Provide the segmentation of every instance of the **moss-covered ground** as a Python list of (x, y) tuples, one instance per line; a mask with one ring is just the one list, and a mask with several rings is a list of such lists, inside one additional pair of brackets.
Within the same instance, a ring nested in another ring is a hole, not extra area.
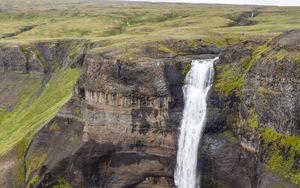
[(267, 45), (260, 45), (262, 46), (255, 47), (252, 53), (252, 54), (241, 59), (237, 62), (235, 62), (228, 64), (220, 64), (216, 66), (216, 75), (214, 81), (214, 85), (217, 90), (224, 96), (228, 96), (234, 93), (238, 96), (240, 96), (241, 89), (243, 85), (244, 81), (244, 79), (249, 69), (254, 62), (259, 59), (264, 52), (268, 49)]
[(237, 139), (236, 135), (234, 135), (232, 131), (228, 130), (226, 131), (223, 132), (223, 134), (222, 132), (220, 136), (225, 139), (232, 143), (238, 143), (238, 137)]
[(264, 143), (268, 149), (269, 154), (267, 160), (267, 165), (269, 169), (279, 174), (288, 180), (289, 180), (299, 186), (300, 186), (300, 171), (294, 168), (294, 160), (296, 156), (300, 154), (300, 138), (296, 136), (290, 136), (285, 134), (279, 133), (269, 128), (265, 128), (262, 135), (262, 139)]
[(253, 108), (249, 110), (247, 120), (246, 119), (247, 123), (247, 127), (248, 126), (254, 129), (258, 128), (258, 120), (257, 115)]
[[(173, 38), (178, 39), (203, 39), (208, 43), (212, 43), (218, 46), (222, 46), (242, 40), (252, 38), (269, 38), (287, 30), (300, 28), (300, 14), (299, 7), (283, 7), (249, 6), (217, 5), (201, 4), (197, 5), (193, 4), (169, 4), (163, 3), (159, 4), (147, 3), (103, 1), (65, 0), (60, 1), (56, 0), (52, 1), (48, 0), (37, 1), (33, 0), (11, 0), (13, 1), (0, 0), (1, 9), (0, 18), (0, 41), (7, 42), (23, 42), (35, 40), (43, 40), (63, 38), (79, 38), (105, 42), (109, 44), (119, 43), (120, 44), (137, 43), (162, 40)], [(252, 11), (258, 12), (257, 17), (249, 18), (256, 24), (250, 25), (228, 27), (228, 24), (242, 13)], [(33, 28), (20, 33), (28, 26)], [(9, 34), (17, 34), (13, 37)]]
[[(80, 70), (68, 68), (59, 70), (53, 73), (51, 80), (44, 86), (40, 79), (29, 79), (34, 73), (28, 75), (24, 75), (24, 80), (22, 80), (24, 87), (20, 93), (18, 106), (13, 111), (9, 112), (1, 109), (0, 134), (0, 155), (4, 153), (13, 147), (26, 136), (30, 136), (39, 130), (39, 128), (51, 119), (52, 119), (62, 105), (66, 103), (70, 98), (72, 96), (73, 88), (79, 76)], [(42, 88), (44, 90), (40, 93), (35, 93)]]

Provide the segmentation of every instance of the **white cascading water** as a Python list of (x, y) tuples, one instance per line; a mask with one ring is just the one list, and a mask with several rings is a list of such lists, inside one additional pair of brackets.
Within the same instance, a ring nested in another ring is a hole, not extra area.
[(213, 66), (215, 59), (207, 59), (205, 60), (194, 60), (190, 70), (186, 77), (184, 88), (183, 86), (185, 104), (183, 114), (183, 119), (181, 124), (177, 155), (177, 163), (174, 176), (175, 180), (175, 183), (178, 188), (195, 188), (200, 187), (199, 182), (199, 178), (197, 178), (197, 162), (198, 148), (202, 133), (205, 126), (205, 120), (207, 108), (206, 98), (212, 82), (213, 78), (214, 71)]

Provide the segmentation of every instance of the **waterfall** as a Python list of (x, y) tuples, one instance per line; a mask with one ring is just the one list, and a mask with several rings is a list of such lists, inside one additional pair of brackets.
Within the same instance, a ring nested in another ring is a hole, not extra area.
[(205, 120), (207, 108), (206, 100), (207, 94), (211, 86), (212, 81), (214, 72), (213, 67), (214, 61), (217, 59), (207, 59), (205, 60), (194, 60), (190, 70), (186, 77), (185, 84), (183, 88), (185, 104), (183, 114), (183, 119), (181, 123), (180, 133), (178, 145), (177, 158), (177, 163), (174, 176), (175, 180), (175, 183), (178, 188), (193, 188), (200, 187), (199, 182), (197, 179), (197, 162), (198, 148), (201, 137), (202, 132), (205, 126)]

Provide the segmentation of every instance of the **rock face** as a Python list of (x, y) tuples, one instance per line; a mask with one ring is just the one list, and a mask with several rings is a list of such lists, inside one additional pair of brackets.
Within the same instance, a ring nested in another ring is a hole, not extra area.
[(221, 134), (208, 134), (204, 136), (202, 143), (202, 147), (200, 157), (200, 162), (202, 178), (202, 187), (223, 187), (238, 188), (242, 187), (249, 188), (266, 188), (280, 186), (288, 188), (296, 188), (297, 186), (281, 177), (281, 176), (266, 169), (259, 156), (257, 153), (247, 150), (241, 146), (239, 142), (233, 142), (229, 139), (225, 137)]
[[(295, 56), (297, 56), (298, 43), (291, 42), (300, 39), (300, 31), (290, 31), (274, 39), (269, 45), (269, 46), (253, 64), (245, 76), (245, 81), (241, 93), (241, 100), (240, 113), (242, 122), (246, 122), (250, 119), (255, 119), (256, 124), (254, 128), (269, 128), (279, 133), (291, 135), (299, 136), (299, 129), (300, 123), (299, 119), (300, 109), (299, 104), (300, 88), (299, 65), (296, 61)], [(242, 126), (240, 129), (241, 134), (242, 144), (246, 145), (254, 150), (259, 151), (259, 141), (257, 131), (252, 129), (251, 133), (249, 135), (249, 129)]]
[[(79, 71), (72, 68), (80, 65), (84, 49), (80, 42), (76, 41), (62, 41), (58, 42), (48, 41), (49, 42), (31, 43), (24, 45), (5, 45), (0, 47), (0, 65), (1, 69), (0, 84), (0, 121), (1, 133), (0, 140), (1, 144), (0, 159), (1, 166), (6, 166), (1, 170), (0, 181), (0, 187), (20, 187), (25, 186), (27, 172), (25, 163), (26, 153), (32, 137), (48, 120), (54, 116), (59, 109), (65, 102), (62, 102), (63, 98), (68, 99), (71, 93), (78, 77)], [(34, 156), (29, 163), (32, 164), (30, 171), (40, 165), (46, 156), (39, 158)], [(51, 89), (53, 85), (59, 88), (61, 84), (65, 88), (56, 89)], [(74, 44), (79, 44), (77, 49), (70, 50)], [(10, 134), (13, 129), (14, 137)], [(59, 73), (65, 74), (63, 77)], [(74, 56), (70, 57), (73, 52)]]
[[(107, 158), (100, 164), (94, 164), (100, 169), (95, 176), (99, 179), (99, 183), (104, 187), (127, 187), (138, 185), (137, 187), (144, 187), (148, 185), (155, 185), (159, 187), (173, 187), (173, 170), (175, 162), (177, 129), (180, 121), (182, 106), (181, 77), (180, 72), (175, 69), (172, 81), (164, 75), (169, 73), (164, 62), (127, 63), (118, 61), (113, 59), (106, 59), (94, 54), (89, 54), (86, 58), (81, 79), (77, 92), (82, 99), (83, 104), (81, 110), (84, 123), (83, 138), (83, 142), (89, 143), (93, 142), (100, 148), (106, 145), (107, 150), (100, 154)], [(177, 90), (176, 95), (171, 93), (170, 86), (173, 90)], [(104, 169), (103, 163), (107, 163)]]
[[(296, 72), (298, 66), (295, 60), (288, 56), (295, 51), (289, 48), (298, 48), (297, 46), (292, 47), (293, 43), (289, 40), (295, 41), (300, 40), (300, 32), (292, 32), (278, 38), (274, 39), (271, 49), (265, 51), (262, 58), (258, 59), (251, 67), (246, 76), (244, 85), (242, 91), (242, 101), (243, 108), (247, 111), (253, 106), (258, 116), (259, 124), (272, 128), (278, 132), (283, 132), (292, 135), (300, 135), (300, 105), (299, 101), (300, 91), (300, 85), (299, 72)], [(274, 53), (279, 53), (280, 45), (284, 54), (280, 60), (279, 58), (267, 59)]]
[[(182, 80), (182, 61), (171, 62), (167, 59), (161, 59), (137, 63), (120, 61), (113, 58), (105, 58), (98, 54), (91, 53), (86, 56), (82, 70), (82, 74), (78, 82), (72, 102), (70, 102), (62, 109), (53, 122), (43, 129), (36, 137), (30, 148), (29, 153), (35, 153), (41, 149), (39, 145), (54, 133), (48, 132), (54, 122), (59, 128), (57, 138), (51, 138), (53, 144), (57, 144), (57, 139), (67, 138), (74, 139), (74, 147), (64, 146), (63, 142), (59, 146), (69, 148), (61, 153), (61, 157), (55, 157), (55, 161), (46, 160), (43, 167), (33, 177), (39, 174), (39, 181), (37, 186), (42, 187), (49, 184), (54, 185), (60, 183), (56, 180), (61, 177), (73, 187), (174, 187), (173, 174), (175, 162), (178, 128), (181, 119), (183, 107)], [(61, 127), (74, 127), (78, 132), (70, 134), (70, 130)], [(57, 148), (48, 144), (52, 142), (47, 139), (46, 148)], [(48, 151), (48, 159), (52, 159), (51, 154), (55, 154), (55, 151)], [(190, 63), (191, 59), (187, 58), (186, 62)], [(63, 156), (66, 152), (70, 156)]]
[[(109, 52), (99, 52), (91, 50), (84, 54), (84, 59), (80, 56), (76, 56), (76, 63), (70, 65), (74, 67), (81, 66), (81, 75), (75, 88), (72, 99), (64, 105), (52, 120), (48, 123), (32, 138), (23, 158), (16, 158), (17, 163), (12, 169), (19, 172), (18, 167), (24, 168), (21, 172), (24, 178), (20, 184), (24, 187), (51, 187), (56, 186), (91, 187), (174, 187), (173, 173), (175, 166), (178, 129), (182, 117), (183, 105), (182, 85), (185, 77), (184, 72), (194, 58), (215, 57), (220, 50), (214, 47), (202, 46), (196, 49), (191, 50), (187, 47), (188, 43), (180, 41), (174, 45), (174, 41), (166, 41), (164, 45), (180, 51), (180, 55), (175, 56), (168, 52), (158, 52), (154, 44), (132, 54), (134, 60), (127, 60), (120, 57), (117, 49)], [(37, 59), (43, 64), (42, 69), (36, 69), (47, 76), (54, 66), (63, 67), (70, 64), (67, 60), (55, 65), (56, 60), (65, 56), (64, 48), (61, 52), (58, 48), (51, 50), (43, 44), (35, 44), (42, 58)], [(17, 53), (20, 53), (22, 58), (16, 61), (24, 62), (25, 66), (18, 69), (27, 71), (26, 65), (34, 59), (31, 49), (26, 48), (21, 51), (18, 47)], [(8, 157), (1, 159), (1, 164), (9, 165)], [(5, 177), (15, 172), (11, 170), (4, 170)], [(5, 187), (19, 187), (9, 184), (4, 184)], [(17, 69), (12, 62), (10, 69)], [(8, 70), (7, 66), (3, 63), (3, 69)], [(51, 64), (46, 67), (43, 63)], [(56, 46), (61, 46), (60, 42)], [(17, 156), (13, 152), (12, 156)]]
[[(141, 188), (152, 187), (174, 187), (173, 173), (175, 167), (177, 140), (183, 108), (183, 94), (181, 88), (191, 60), (197, 58), (212, 58), (220, 53), (220, 49), (211, 46), (195, 45), (190, 49), (187, 42), (170, 40), (157, 44), (149, 44), (140, 48), (132, 47), (128, 52), (121, 48), (102, 51), (92, 49), (96, 44), (76, 45), (68, 43), (36, 43), (33, 48), (26, 46), (0, 48), (0, 70), (6, 74), (0, 81), (0, 88), (4, 88), (6, 84), (18, 79), (20, 75), (37, 72), (42, 83), (48, 83), (54, 70), (69, 67), (81, 67), (81, 73), (73, 92), (73, 96), (46, 125), (42, 127), (28, 140), (23, 141), (0, 159), (0, 187), (85, 187), (137, 187)], [(202, 170), (202, 187), (243, 187), (247, 188), (283, 186), (292, 188), (297, 186), (297, 171), (287, 171), (299, 169), (299, 154), (297, 141), (299, 134), (299, 62), (298, 51), (299, 31), (291, 31), (275, 38), (269, 44), (262, 41), (248, 41), (226, 48), (221, 54), (216, 66), (215, 83), (209, 94), (207, 124), (199, 156), (199, 171)], [(293, 178), (286, 177), (271, 164), (275, 162), (286, 165), (285, 171)], [(12, 100), (7, 104), (1, 103), (0, 107), (11, 111), (17, 106), (18, 100)], [(0, 94), (0, 101), (5, 101), (15, 91), (9, 90), (4, 97)], [(19, 148), (25, 143), (21, 154)], [(18, 177), (17, 183), (12, 176)]]
[[(84, 126), (82, 141), (86, 143), (93, 143), (100, 148), (107, 148), (107, 150), (102, 152), (96, 152), (104, 157), (100, 163), (91, 164), (98, 169), (93, 176), (98, 180), (93, 184), (89, 181), (83, 183), (87, 186), (98, 185), (105, 187), (174, 187), (173, 173), (176, 161), (175, 161), (178, 130), (182, 116), (183, 104), (182, 83), (183, 79), (182, 70), (185, 63), (190, 63), (192, 57), (186, 57), (184, 62), (182, 58), (166, 58), (143, 61), (137, 63), (133, 62), (120, 61), (112, 57), (104, 57), (96, 53), (91, 53), (86, 56), (83, 68), (83, 72), (78, 84), (76, 91), (78, 97), (82, 102), (81, 109)], [(76, 187), (77, 185), (71, 184)]]
[[(270, 43), (248, 41), (229, 47), (224, 50), (216, 67), (217, 69), (216, 81), (209, 98), (209, 112), (207, 122), (207, 135), (203, 141), (204, 154), (200, 159), (206, 184), (221, 185), (228, 187), (271, 187), (275, 186), (290, 187), (296, 187), (300, 185), (296, 177), (299, 173), (293, 170), (298, 162), (296, 145), (299, 134), (299, 111), (300, 81), (298, 51), (299, 47), (297, 42), (300, 38), (300, 31), (290, 31), (274, 38)], [(223, 137), (229, 132), (233, 132), (236, 142), (231, 142)], [(220, 81), (227, 81), (233, 85), (221, 85)], [(229, 80), (223, 77), (222, 74), (226, 75)], [(238, 70), (242, 73), (234, 74)], [(226, 72), (233, 72), (227, 76)]]

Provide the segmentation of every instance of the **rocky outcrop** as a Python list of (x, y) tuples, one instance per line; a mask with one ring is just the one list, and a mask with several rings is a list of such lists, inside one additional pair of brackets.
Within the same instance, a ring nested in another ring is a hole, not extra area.
[[(157, 44), (149, 44), (137, 51), (130, 52), (130, 58), (124, 57), (122, 50), (116, 49), (105, 51), (90, 50), (83, 55), (77, 56), (70, 62), (72, 54), (70, 50), (59, 49), (60, 45), (64, 48), (66, 44), (56, 43), (54, 50), (47, 44), (40, 43), (35, 45), (34, 49), (25, 45), (21, 50), (17, 50), (25, 64), (36, 59), (42, 64), (43, 69), (38, 69), (42, 74), (51, 76), (52, 69), (57, 66), (62, 68), (66, 66), (76, 67), (81, 66), (81, 75), (75, 88), (72, 99), (64, 105), (51, 121), (44, 126), (31, 140), (24, 154), (24, 158), (17, 158), (18, 162), (13, 169), (22, 173), (23, 180), (17, 185), (32, 187), (70, 186), (75, 187), (174, 187), (173, 173), (175, 166), (175, 161), (178, 130), (182, 116), (183, 100), (182, 86), (186, 72), (192, 59), (210, 57), (215, 57), (220, 50), (214, 47), (202, 46), (202, 41), (197, 41), (193, 45), (194, 49), (189, 50), (190, 42), (170, 40)], [(26, 71), (22, 66), (15, 71)], [(3, 157), (3, 162), (8, 163), (7, 159)], [(5, 174), (8, 175), (11, 171), (6, 170)], [(18, 165), (24, 170), (17, 170)], [(84, 51), (76, 51), (81, 55)], [(200, 46), (196, 48), (199, 42)]]
[(50, 72), (50, 69), (58, 66), (62, 67), (73, 66), (78, 66), (80, 59), (83, 59), (82, 54), (84, 54), (88, 47), (85, 41), (62, 40), (54, 42), (53, 41), (39, 42), (21, 45), (16, 44), (8, 45), (1, 46), (0, 51), (0, 71), (3, 72), (11, 72), (11, 71), (24, 73), (37, 72)]
[[(210, 105), (208, 117), (207, 135), (203, 142), (203, 147), (207, 149), (205, 157), (201, 159), (203, 165), (205, 181), (209, 184), (218, 184), (227, 187), (234, 187), (240, 184), (244, 187), (270, 187), (274, 186), (293, 187), (299, 187), (297, 177), (298, 172), (294, 171), (297, 160), (297, 145), (299, 133), (299, 105), (300, 87), (298, 51), (299, 47), (297, 42), (300, 37), (299, 31), (289, 31), (275, 38), (270, 42), (248, 41), (229, 47), (224, 50), (216, 67), (216, 80), (208, 100)], [(232, 132), (238, 144), (222, 141), (223, 130)], [(227, 159), (222, 152), (230, 155)]]
[(26, 60), (19, 47), (2, 47), (0, 51), (0, 66), (1, 72), (8, 71), (15, 71), (26, 72)]
[[(112, 144), (106, 158), (112, 163), (107, 165), (106, 169), (98, 175), (101, 183), (105, 187), (124, 187), (136, 185), (143, 186), (143, 184), (156, 184), (161, 187), (172, 187), (174, 162), (176, 151), (176, 142), (177, 130), (180, 120), (182, 108), (182, 93), (177, 91), (175, 96), (169, 89), (170, 86), (174, 90), (180, 91), (181, 83), (181, 74), (179, 70), (174, 69), (174, 80), (169, 80), (164, 76), (168, 71), (164, 62), (128, 63), (118, 61), (114, 59), (106, 59), (94, 54), (89, 54), (86, 58), (79, 86), (82, 85), (78, 90), (84, 91), (84, 107), (82, 110), (82, 116), (85, 123), (83, 137), (83, 142), (94, 142), (99, 145)], [(100, 164), (98, 168), (103, 168)]]
[(238, 188), (242, 187), (249, 188), (266, 188), (279, 186), (289, 188), (296, 188), (297, 186), (281, 177), (281, 176), (266, 169), (264, 163), (261, 162), (261, 158), (255, 153), (244, 148), (235, 140), (228, 138), (223, 132), (218, 134), (209, 134), (205, 135), (201, 142), (203, 147), (201, 148), (199, 157), (200, 159), (201, 177), (202, 187), (223, 187)]
[[(176, 150), (178, 131), (182, 115), (183, 105), (182, 82), (184, 78), (182, 71), (186, 63), (190, 64), (192, 57), (187, 57), (167, 58), (140, 60), (138, 62), (118, 60), (112, 56), (95, 53), (88, 53), (83, 68), (83, 72), (78, 84), (76, 91), (83, 104), (81, 109), (84, 126), (82, 141), (86, 143), (95, 143), (103, 149), (103, 145), (109, 145), (109, 150), (105, 152), (106, 159), (99, 163), (95, 163), (99, 170), (96, 175), (99, 179), (98, 185), (105, 187), (174, 187), (173, 174), (175, 163)], [(89, 182), (85, 183), (90, 186)]]
[[(38, 132), (44, 124), (54, 117), (56, 113), (69, 97), (77, 80), (79, 71), (74, 67), (79, 67), (83, 57), (83, 53), (86, 49), (81, 42), (75, 41), (61, 41), (57, 42), (47, 41), (49, 42), (32, 43), (24, 45), (3, 45), (0, 49), (0, 65), (1, 69), (0, 84), (0, 117), (1, 133), (0, 160), (1, 166), (6, 166), (6, 168), (2, 168), (0, 178), (0, 187), (20, 187), (25, 186), (26, 178), (26, 171), (25, 156), (29, 145), (34, 134)], [(35, 166), (41, 164), (40, 159), (33, 156), (30, 160)], [(59, 88), (62, 84), (65, 88)]]
[(299, 102), (300, 90), (300, 84), (299, 73), (296, 71), (298, 66), (294, 57), (294, 53), (297, 53), (298, 45), (296, 41), (300, 41), (300, 34), (300, 31), (290, 32), (274, 39), (271, 43), (269, 48), (264, 51), (261, 58), (257, 59), (252, 65), (245, 78), (245, 82), (242, 91), (242, 103), (243, 107), (249, 115), (249, 110), (251, 107), (255, 108), (257, 115), (259, 126), (264, 126), (269, 127), (279, 132), (286, 133), (292, 135), (300, 135), (300, 120), (298, 115), (300, 112)]

